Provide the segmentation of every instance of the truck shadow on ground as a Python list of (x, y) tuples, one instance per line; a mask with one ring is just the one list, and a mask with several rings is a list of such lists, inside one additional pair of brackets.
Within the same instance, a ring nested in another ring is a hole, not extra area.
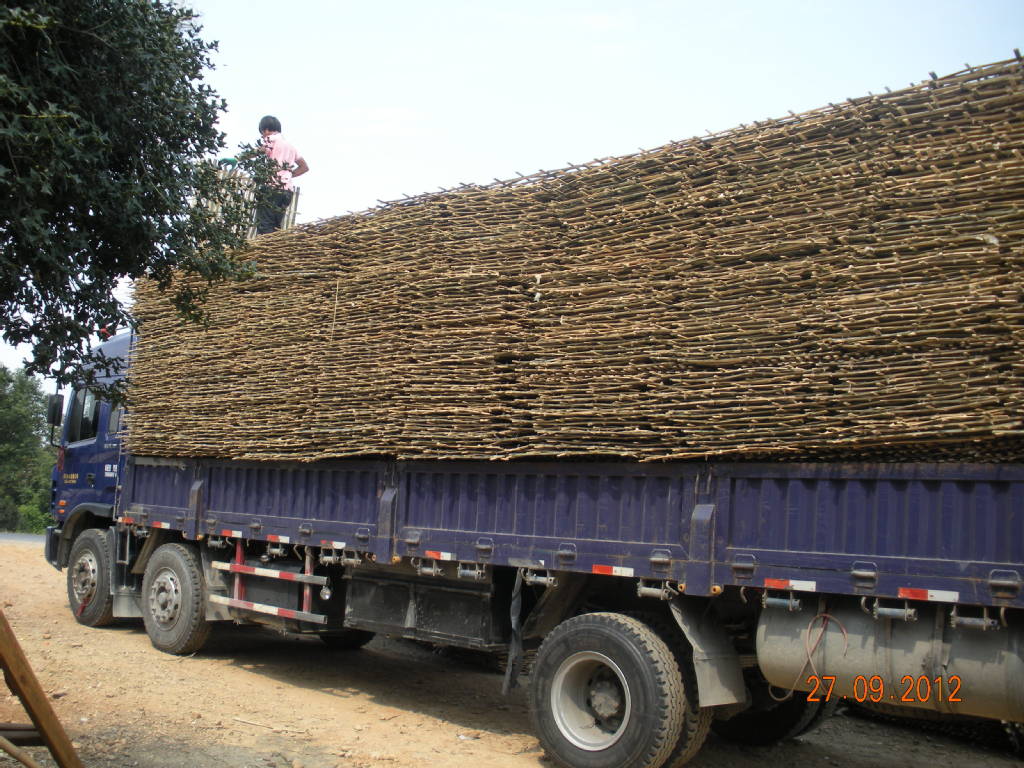
[(499, 662), (483, 654), (444, 653), (409, 641), (378, 636), (361, 650), (347, 651), (331, 649), (314, 637), (283, 635), (262, 628), (226, 627), (214, 632), (201, 654), (205, 658), (225, 660), (232, 665), (284, 684), (343, 698), (360, 695), (369, 697), (375, 704), (418, 713), (449, 722), (465, 729), (531, 735), (526, 698), (527, 678), (521, 677), (517, 688), (507, 697), (501, 694), (503, 676), (498, 673)]

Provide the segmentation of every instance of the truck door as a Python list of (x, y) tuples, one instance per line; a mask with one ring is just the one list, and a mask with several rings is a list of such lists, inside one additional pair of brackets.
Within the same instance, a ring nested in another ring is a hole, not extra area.
[(58, 500), (65, 500), (64, 510), (71, 511), (83, 504), (112, 507), (119, 473), (119, 439), (118, 434), (121, 409), (99, 399), (93, 389), (79, 388), (72, 393), (65, 424), (62, 459), (58, 464), (56, 475)]

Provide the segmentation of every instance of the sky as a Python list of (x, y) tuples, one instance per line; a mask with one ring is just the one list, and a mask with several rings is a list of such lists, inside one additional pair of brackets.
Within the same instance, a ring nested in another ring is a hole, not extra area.
[[(1013, 57), (1013, 49), (1024, 47), (1024, 0), (816, 0), (719, 0), (394, 0), (378, 3), (343, 0), (179, 0), (199, 13), (203, 38), (220, 43), (206, 80), (229, 104), (220, 122), (230, 156), (240, 143), (256, 141), (259, 118), (268, 113), (281, 119), (284, 135), (305, 157), (311, 172), (298, 179), (300, 223), (368, 209), (382, 202), (468, 183), (481, 183), (633, 152), (763, 119), (801, 112), (853, 97), (905, 87), (930, 77)], [(21, 354), (3, 347), (0, 363), (16, 366)]]

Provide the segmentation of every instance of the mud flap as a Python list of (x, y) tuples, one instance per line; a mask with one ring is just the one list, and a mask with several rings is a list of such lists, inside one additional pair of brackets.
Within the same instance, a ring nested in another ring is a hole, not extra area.
[(738, 654), (725, 631), (708, 617), (701, 606), (686, 604), (677, 598), (670, 601), (671, 613), (692, 646), (694, 670), (696, 675), (700, 706), (707, 707), (743, 703), (747, 701), (747, 691)]

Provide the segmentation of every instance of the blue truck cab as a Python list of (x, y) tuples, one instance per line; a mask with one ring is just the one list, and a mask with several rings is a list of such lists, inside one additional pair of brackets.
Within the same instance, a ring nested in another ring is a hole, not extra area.
[[(45, 553), (48, 561), (58, 569), (66, 566), (73, 541), (81, 530), (112, 526), (118, 483), (124, 468), (121, 432), (123, 424), (124, 407), (101, 399), (93, 389), (79, 385), (71, 390), (65, 412), (61, 413), (62, 396), (56, 396), (50, 411), (57, 410), (58, 418), (51, 418), (51, 425), (61, 427), (58, 455), (52, 479), (51, 512), (56, 524), (47, 528)], [(97, 347), (108, 359), (127, 361), (132, 334), (126, 332), (117, 335)], [(109, 383), (116, 375), (98, 379), (102, 383)]]

